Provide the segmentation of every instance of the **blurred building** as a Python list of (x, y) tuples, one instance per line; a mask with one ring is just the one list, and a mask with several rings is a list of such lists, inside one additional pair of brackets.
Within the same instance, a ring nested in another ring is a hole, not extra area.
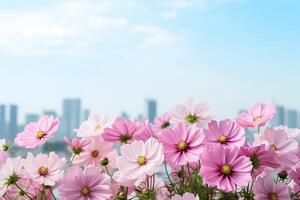
[(84, 109), (83, 114), (83, 120), (87, 120), (89, 118), (90, 114), (90, 110), (88, 109)]
[(276, 113), (271, 122), (271, 125), (274, 126), (284, 125), (286, 124), (285, 115), (286, 115), (285, 112), (285, 108), (281, 105), (276, 105)]
[(156, 100), (151, 99), (147, 99), (149, 100), (146, 100), (147, 112), (147, 116), (150, 122), (153, 122), (157, 114), (157, 104)]
[(10, 134), (6, 137), (11, 141), (15, 141), (14, 140), (18, 131), (18, 106), (16, 105), (10, 105), (9, 121), (8, 126), (8, 134)]
[(66, 136), (73, 137), (75, 136), (74, 129), (80, 128), (79, 127), (81, 120), (81, 112), (82, 114), (81, 107), (81, 100), (76, 98), (77, 99), (64, 99), (63, 102), (62, 126), (63, 134), (60, 134)]
[(58, 116), (56, 112), (57, 111), (51, 110), (45, 110), (43, 113), (43, 115), (47, 115), (52, 116), (55, 118), (59, 117)]
[(35, 114), (26, 114), (25, 117), (25, 125), (26, 125), (32, 122), (37, 122), (39, 119), (39, 115)]
[(290, 110), (287, 110), (286, 117), (286, 125), (290, 128), (297, 128), (298, 126), (298, 114), (297, 110), (292, 109), (288, 109)]
[(6, 136), (6, 121), (5, 114), (6, 116), (5, 109), (5, 105), (0, 105), (0, 138), (5, 138)]
[(121, 112), (121, 116), (127, 119), (129, 119), (129, 114), (127, 112), (123, 111)]

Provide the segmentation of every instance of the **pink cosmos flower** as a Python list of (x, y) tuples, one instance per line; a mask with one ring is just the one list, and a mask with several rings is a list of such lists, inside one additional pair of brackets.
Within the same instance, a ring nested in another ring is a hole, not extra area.
[(294, 179), (293, 180), (296, 184), (296, 185), (300, 186), (300, 165), (298, 162), (298, 164), (295, 168), (295, 169), (290, 172), (290, 176)]
[(51, 116), (44, 116), (37, 122), (33, 122), (29, 124), (26, 126), (24, 131), (20, 133), (18, 133), (16, 138), (15, 141), (18, 145), (27, 148), (34, 148), (38, 146), (39, 145), (43, 144), (49, 139), (53, 137), (55, 132), (56, 132), (60, 123), (59, 119), (55, 119)]
[(251, 162), (252, 162), (252, 175), (255, 177), (264, 170), (265, 167), (268, 167), (276, 169), (276, 168), (280, 167), (280, 165), (276, 158), (278, 156), (277, 155), (272, 149), (267, 147), (265, 144), (263, 144), (256, 146), (252, 146), (246, 145), (242, 147), (241, 148), (240, 153), (241, 155), (249, 157)]
[(242, 146), (244, 145), (246, 140), (245, 133), (244, 129), (240, 127), (234, 122), (228, 119), (221, 121), (218, 123), (217, 121), (213, 120), (208, 124), (208, 128), (204, 130), (205, 137), (203, 142), (207, 145), (220, 144), (228, 146)]
[(251, 180), (251, 172), (252, 166), (251, 162), (249, 158), (244, 156), (240, 156), (239, 153), (238, 147), (234, 146), (235, 147), (226, 147), (222, 145), (218, 144), (209, 150), (204, 152), (201, 156), (201, 164), (200, 173), (204, 179), (205, 183), (211, 186), (217, 186), (217, 188), (226, 192), (234, 192), (237, 186), (246, 186)]
[(1, 168), (5, 163), (8, 157), (8, 156), (7, 152), (4, 151), (0, 149), (0, 170)]
[(18, 158), (7, 158), (7, 160), (5, 164), (2, 167), (0, 171), (0, 197), (1, 197), (8, 191), (22, 178), (23, 174), (22, 169), (23, 165), (23, 161), (21, 157), (16, 157)]
[(80, 140), (77, 138), (72, 139), (72, 140), (67, 137), (64, 137), (64, 139), (67, 145), (71, 148), (72, 152), (73, 153), (77, 155), (81, 153), (82, 152), (84, 147), (88, 145), (91, 141), (88, 139), (82, 139)]
[(172, 200), (199, 200), (199, 199), (198, 195), (196, 198), (194, 195), (194, 194), (187, 192), (182, 195), (184, 196), (181, 196), (177, 194), (170, 199)]
[(28, 177), (40, 184), (43, 184), (49, 186), (54, 186), (57, 181), (61, 178), (62, 178), (64, 172), (63, 168), (66, 162), (66, 160), (59, 157), (56, 153), (52, 152), (50, 152), (49, 156), (45, 154), (41, 154), (41, 153), (34, 157), (32, 153), (27, 153), (27, 157), (24, 161), (24, 169)]
[(283, 183), (277, 183), (277, 184), (272, 180), (271, 176), (268, 175), (264, 177), (259, 177), (256, 181), (253, 186), (253, 191), (255, 196), (255, 200), (268, 200), (266, 199), (273, 200), (289, 200), (290, 198), (288, 187)]
[(102, 174), (97, 167), (87, 167), (84, 171), (78, 166), (74, 166), (69, 169), (65, 177), (61, 181), (59, 188), (58, 188), (60, 196), (62, 200), (109, 200), (112, 194), (111, 188), (110, 177), (105, 174)]
[(149, 139), (151, 137), (157, 137), (154, 132), (153, 130), (153, 126), (149, 120), (143, 120), (142, 122), (138, 122), (139, 126), (138, 131), (137, 129), (136, 139), (145, 141)]
[(110, 127), (114, 119), (111, 116), (103, 114), (102, 115), (92, 114), (89, 118), (80, 125), (79, 129), (76, 129), (77, 135), (79, 137), (87, 137), (101, 135), (104, 131), (105, 128)]
[(170, 128), (163, 131), (160, 137), (160, 141), (163, 145), (166, 162), (172, 165), (185, 165), (188, 163), (194, 162), (199, 160), (200, 153), (202, 152), (202, 143), (204, 138), (204, 134), (202, 133), (202, 129), (197, 128), (199, 127), (191, 126), (189, 127), (184, 124), (180, 123), (174, 128)]
[(140, 141), (134, 141), (130, 144), (123, 145), (121, 148), (121, 155), (117, 161), (116, 166), (120, 173), (124, 177), (128, 180), (134, 180), (136, 186), (137, 186), (146, 179), (147, 176), (151, 176), (160, 170), (160, 167), (163, 162), (164, 158), (162, 147), (158, 140), (154, 138), (149, 138), (146, 142)]
[(105, 159), (107, 159), (108, 164), (106, 164), (109, 168), (113, 166), (117, 156), (115, 151), (113, 149), (113, 144), (111, 143), (105, 142), (101, 136), (97, 136), (93, 137), (89, 137), (90, 143), (83, 148), (83, 152), (82, 152), (77, 156), (73, 159), (73, 164), (82, 164), (85, 166), (90, 166), (88, 165), (95, 166), (101, 166), (101, 162)]
[(106, 128), (105, 127), (104, 132), (102, 135), (103, 139), (108, 142), (114, 142), (127, 143), (132, 141), (137, 138), (136, 137), (138, 133), (139, 127), (136, 122), (130, 121), (122, 117), (120, 117), (116, 119), (111, 128)]
[(278, 126), (273, 128), (276, 130), (279, 129), (279, 130), (283, 130), (288, 136), (290, 138), (294, 138), (296, 139), (300, 137), (300, 129), (296, 128), (289, 128), (286, 126)]
[(171, 114), (172, 114), (172, 122), (175, 123), (184, 123), (188, 125), (196, 125), (200, 127), (202, 127), (208, 123), (208, 122), (214, 118), (214, 114), (210, 109), (210, 108), (207, 104), (203, 103), (197, 103), (194, 99), (190, 98), (192, 99), (188, 99), (184, 105), (177, 105), (175, 109)]
[(242, 112), (238, 117), (236, 120), (236, 121), (241, 127), (248, 128), (253, 128), (259, 126), (263, 126), (275, 116), (276, 110), (274, 104), (271, 104), (257, 103), (247, 112)]
[(162, 130), (167, 129), (165, 128), (170, 128), (171, 124), (171, 115), (168, 113), (163, 114), (165, 115), (158, 116), (155, 118), (153, 128), (154, 132), (158, 133)]

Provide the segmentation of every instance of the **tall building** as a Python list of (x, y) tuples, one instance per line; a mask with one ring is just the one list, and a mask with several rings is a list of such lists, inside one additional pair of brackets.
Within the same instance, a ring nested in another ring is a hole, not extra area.
[[(79, 127), (81, 120), (81, 100), (79, 99), (64, 99), (63, 102), (63, 114), (62, 118), (63, 124), (62, 122), (63, 130), (63, 134), (61, 135), (67, 135), (65, 136), (73, 137), (75, 136), (74, 129), (80, 128)], [(62, 139), (62, 137), (58, 139)]]
[(123, 111), (121, 112), (121, 116), (127, 119), (129, 119), (129, 114), (127, 112)]
[(18, 131), (18, 106), (16, 105), (10, 105), (10, 112), (8, 128), (8, 134), (10, 134), (6, 137), (11, 141), (13, 141), (15, 138)]
[(286, 119), (285, 114), (285, 109), (284, 107), (280, 105), (276, 105), (276, 113), (274, 117), (271, 122), (271, 125), (274, 126), (285, 125), (285, 123), (286, 125), (285, 120), (286, 122), (285, 117)]
[(84, 109), (83, 114), (83, 120), (87, 120), (89, 118), (90, 114), (90, 110), (88, 109)]
[(57, 118), (57, 113), (53, 110), (46, 110), (42, 113), (45, 115), (54, 116), (52, 117)]
[(298, 124), (298, 114), (297, 110), (292, 109), (288, 109), (290, 110), (287, 110), (286, 125), (290, 128), (297, 128)]
[(0, 138), (5, 138), (6, 136), (6, 127), (5, 112), (5, 105), (0, 105)]
[(35, 114), (26, 114), (25, 117), (25, 125), (29, 124), (29, 123), (38, 121), (39, 119), (39, 115)]
[(150, 122), (153, 122), (155, 117), (156, 117), (157, 113), (157, 104), (156, 100), (151, 99), (147, 99), (149, 100), (146, 100), (147, 108), (147, 116)]

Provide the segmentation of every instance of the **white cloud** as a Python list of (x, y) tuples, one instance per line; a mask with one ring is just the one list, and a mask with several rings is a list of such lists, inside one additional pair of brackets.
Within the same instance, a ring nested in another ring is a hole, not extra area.
[(88, 20), (88, 24), (93, 27), (101, 28), (114, 27), (123, 27), (127, 25), (128, 25), (128, 20), (125, 18), (110, 18), (98, 16), (90, 16)]

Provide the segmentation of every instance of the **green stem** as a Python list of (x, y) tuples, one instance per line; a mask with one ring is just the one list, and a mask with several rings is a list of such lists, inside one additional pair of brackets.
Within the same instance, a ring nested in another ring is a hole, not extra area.
[(56, 198), (53, 192), (53, 191), (51, 187), (50, 190), (51, 194), (54, 199), (55, 200), (56, 200)]
[(24, 193), (24, 194), (28, 199), (33, 200), (20, 186), (16, 183), (15, 182), (15, 186), (23, 193)]

